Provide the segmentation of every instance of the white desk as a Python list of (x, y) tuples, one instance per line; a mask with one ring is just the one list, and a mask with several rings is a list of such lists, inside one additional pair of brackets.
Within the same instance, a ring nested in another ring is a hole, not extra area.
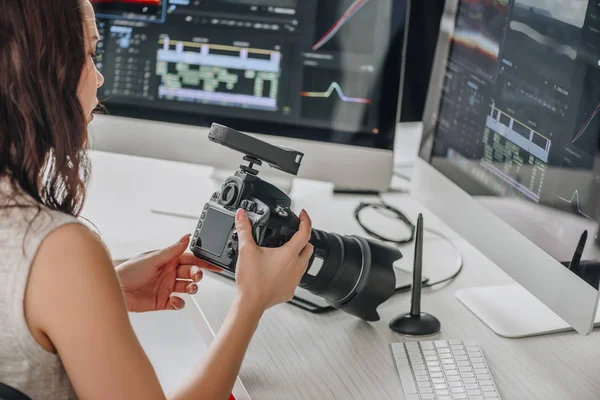
[[(318, 315), (308, 313), (290, 305), (282, 305), (269, 310), (263, 318), (247, 353), (240, 375), (253, 399), (402, 399), (402, 389), (389, 349), (389, 342), (406, 340), (388, 329), (388, 320), (409, 309), (409, 294), (400, 293), (378, 308), (383, 320), (373, 323), (366, 323), (340, 311)], [(454, 298), (457, 289), (480, 285), (510, 283), (510, 279), (467, 243), (404, 194), (385, 195), (385, 199), (411, 215), (423, 210), (427, 224), (451, 237), (463, 253), (465, 264), (463, 273), (451, 284), (437, 290), (425, 289), (423, 296), (423, 309), (441, 319), (442, 332), (434, 338), (474, 339), (481, 345), (500, 391), (504, 399), (598, 399), (600, 395), (600, 334), (597, 330), (587, 337), (572, 333), (517, 340), (504, 339), (495, 335)], [(150, 214), (152, 208), (196, 215), (217, 185), (209, 180), (211, 168), (98, 153), (94, 153), (92, 158), (94, 173), (84, 215), (97, 225), (116, 259), (167, 245), (193, 229), (197, 221)], [(353, 208), (363, 197), (331, 197), (317, 201), (309, 197), (298, 200), (297, 206), (306, 206), (317, 228), (348, 234), (362, 234), (352, 215)], [(215, 330), (220, 326), (233, 299), (234, 283), (223, 278), (206, 274), (196, 298)], [(164, 345), (164, 362), (191, 365), (201, 358), (202, 348), (195, 339), (197, 332), (173, 330), (173, 339)], [(149, 316), (135, 328), (145, 337), (144, 342), (154, 351), (166, 333), (158, 338), (152, 336), (152, 321), (165, 321), (160, 317)], [(185, 360), (174, 360), (172, 345), (181, 341), (177, 354), (189, 354)], [(412, 259), (411, 249), (403, 249), (407, 263)], [(160, 364), (161, 352), (153, 352), (153, 362)], [(177, 325), (183, 329), (188, 323), (181, 320)], [(176, 318), (186, 319), (186, 314), (181, 312)]]

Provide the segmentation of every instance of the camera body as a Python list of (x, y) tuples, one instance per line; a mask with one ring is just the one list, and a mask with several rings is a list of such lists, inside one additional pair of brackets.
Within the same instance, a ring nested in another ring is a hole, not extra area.
[[(263, 160), (272, 167), (296, 175), (303, 157), (302, 153), (279, 146), (274, 146), (230, 128), (213, 123), (209, 133), (210, 140), (246, 154), (244, 159), (248, 164), (242, 164), (237, 172), (226, 179), (205, 205), (190, 244), (190, 249), (195, 256), (221, 268), (234, 275), (239, 251), (238, 235), (235, 228), (235, 216), (238, 209), (243, 207), (251, 223), (253, 239), (259, 247), (279, 247), (289, 241), (299, 228), (300, 220), (291, 210), (291, 199), (277, 187), (260, 179), (254, 165), (262, 165)], [(325, 299), (331, 306), (368, 321), (380, 320), (376, 308), (394, 294), (396, 278), (391, 264), (403, 256), (397, 249), (378, 242), (354, 235), (344, 236), (312, 228), (310, 243), (315, 248), (299, 286)]]
[(262, 160), (266, 161), (270, 166), (295, 175), (298, 171), (304, 154), (284, 147), (272, 145), (230, 128), (217, 124), (212, 124), (209, 134), (209, 140), (241, 152), (245, 155), (243, 159), (249, 164), (242, 164), (237, 172), (225, 180), (220, 189), (214, 193), (204, 208), (192, 238), (190, 249), (195, 256), (234, 273), (238, 252), (238, 237), (235, 228), (235, 214), (239, 208), (244, 208), (251, 223), (254, 241), (261, 247), (278, 247), (288, 241), (299, 228), (299, 219), (291, 210), (291, 199), (274, 185), (262, 180), (258, 176), (259, 171), (253, 168), (254, 165), (262, 165)]
[(190, 249), (196, 256), (231, 272), (235, 272), (238, 252), (238, 238), (235, 226), (235, 216), (237, 209), (241, 208), (245, 210), (252, 226), (252, 232), (255, 242), (262, 247), (279, 247), (289, 240), (298, 229), (299, 225), (299, 219), (291, 210), (291, 199), (283, 192), (273, 185), (259, 178), (256, 171), (251, 168), (258, 160), (245, 157), (252, 165), (242, 167), (234, 175), (227, 178), (219, 190), (212, 194), (209, 202), (205, 205), (192, 239)]

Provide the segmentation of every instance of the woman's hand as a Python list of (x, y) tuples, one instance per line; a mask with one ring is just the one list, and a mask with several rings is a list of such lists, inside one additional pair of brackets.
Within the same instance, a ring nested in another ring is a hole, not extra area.
[(184, 253), (188, 245), (190, 235), (186, 235), (180, 241), (169, 247), (162, 250), (145, 253), (119, 265), (116, 269), (129, 312), (138, 312), (182, 309), (186, 303), (180, 297), (172, 296), (173, 293), (182, 293), (195, 294), (198, 289), (196, 283), (202, 279), (203, 274), (202, 269), (220, 271), (220, 269), (209, 264), (188, 253)]
[(265, 248), (257, 246), (252, 235), (252, 226), (244, 210), (240, 208), (236, 215), (236, 228), (239, 239), (239, 255), (236, 270), (236, 279), (239, 297), (242, 302), (251, 304), (265, 310), (277, 304), (287, 302), (293, 298), (295, 290), (306, 270), (313, 252), (313, 247), (309, 242), (311, 235), (311, 220), (305, 211), (301, 211), (299, 231), (283, 246), (276, 248)]

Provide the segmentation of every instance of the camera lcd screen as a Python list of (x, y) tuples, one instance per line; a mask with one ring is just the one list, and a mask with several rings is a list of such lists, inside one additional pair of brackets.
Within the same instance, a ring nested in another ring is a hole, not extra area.
[(234, 217), (213, 209), (209, 208), (201, 231), (200, 238), (201, 248), (217, 256), (221, 256), (226, 243), (234, 223)]

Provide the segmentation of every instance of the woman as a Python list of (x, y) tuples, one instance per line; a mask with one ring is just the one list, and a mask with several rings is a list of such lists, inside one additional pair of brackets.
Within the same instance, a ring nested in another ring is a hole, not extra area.
[[(86, 127), (97, 104), (96, 92), (104, 80), (95, 67), (94, 54), (98, 37), (93, 9), (88, 0), (4, 0), (0, 5), (0, 381), (36, 399), (164, 399), (158, 380), (130, 325), (127, 310), (136, 312), (182, 308), (182, 299), (170, 295), (179, 292), (195, 293), (203, 269), (214, 268), (184, 252), (188, 245), (189, 235), (164, 250), (145, 254), (114, 268), (102, 242), (77, 219), (84, 200), (87, 174), (86, 153)], [(313, 251), (309, 242), (311, 221), (303, 211), (299, 231), (286, 245), (276, 249), (259, 248), (252, 239), (250, 221), (241, 209), (235, 217), (240, 242), (236, 299), (204, 361), (181, 387), (168, 397), (175, 399), (228, 399), (246, 349), (264, 310), (291, 299)]]

